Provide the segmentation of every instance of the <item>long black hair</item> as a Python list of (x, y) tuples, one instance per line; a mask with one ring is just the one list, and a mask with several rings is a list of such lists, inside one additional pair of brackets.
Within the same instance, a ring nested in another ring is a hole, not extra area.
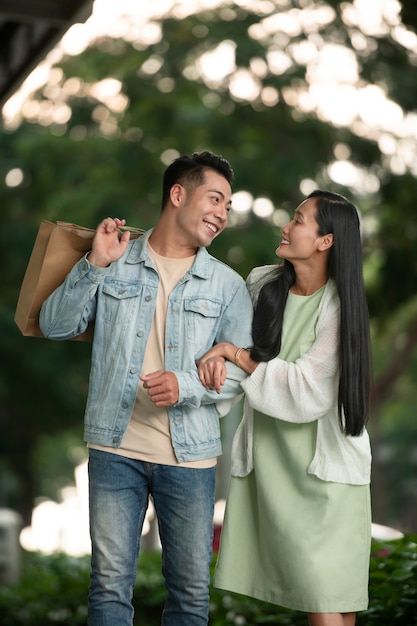
[[(359, 216), (356, 207), (343, 196), (329, 191), (315, 190), (307, 198), (316, 198), (316, 216), (319, 236), (333, 233), (333, 244), (329, 250), (327, 271), (328, 277), (334, 280), (339, 295), (341, 307), (340, 354), (340, 373), (338, 399), (338, 408), (340, 423), (343, 431), (348, 435), (357, 436), (361, 434), (368, 418), (370, 406), (371, 372), (369, 317), (363, 280), (362, 253)], [(278, 355), (280, 350), (284, 310), (289, 290), (295, 280), (295, 271), (293, 266), (288, 260), (284, 260), (283, 264), (278, 267), (271, 280), (261, 288), (255, 310), (252, 331), (253, 338), (252, 359), (259, 361), (267, 361)]]

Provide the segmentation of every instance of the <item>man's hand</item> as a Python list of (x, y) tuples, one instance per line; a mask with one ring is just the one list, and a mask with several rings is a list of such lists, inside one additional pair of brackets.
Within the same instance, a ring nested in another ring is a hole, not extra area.
[(210, 390), (214, 390), (219, 394), (227, 376), (227, 371), (224, 357), (217, 356), (205, 360), (201, 359), (198, 363), (198, 372), (199, 378), (204, 387)]
[(159, 370), (140, 377), (144, 387), (147, 391), (150, 398), (156, 407), (164, 407), (173, 405), (177, 403), (179, 398), (179, 387), (177, 378), (173, 372), (163, 370)]
[(96, 230), (92, 245), (92, 250), (88, 256), (88, 260), (91, 264), (102, 268), (106, 267), (123, 256), (130, 238), (129, 230), (124, 232), (120, 235), (120, 228), (125, 225), (126, 221), (110, 217), (103, 220), (98, 226)]

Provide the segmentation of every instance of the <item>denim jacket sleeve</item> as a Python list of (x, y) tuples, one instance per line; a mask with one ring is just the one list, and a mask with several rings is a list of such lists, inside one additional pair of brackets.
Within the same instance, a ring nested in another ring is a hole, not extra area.
[(45, 337), (57, 340), (72, 339), (85, 331), (89, 323), (95, 319), (95, 313), (96, 303), (95, 296), (98, 288), (108, 273), (108, 268), (103, 269), (91, 265), (85, 255), (73, 268), (64, 281), (43, 304), (41, 308), (39, 322), (41, 330)]
[[(197, 368), (190, 371), (175, 371), (179, 385), (179, 398), (178, 402), (196, 408), (202, 405), (216, 403), (233, 399), (244, 393), (240, 383), (248, 376), (243, 370), (232, 363), (227, 362), (227, 377), (220, 394), (203, 387), (198, 377)], [(223, 313), (222, 318), (214, 344), (225, 341), (244, 347), (249, 347), (252, 341), (251, 336), (251, 328), (253, 312), (253, 306), (243, 279), (238, 285), (228, 305)], [(208, 350), (212, 346), (206, 346)]]

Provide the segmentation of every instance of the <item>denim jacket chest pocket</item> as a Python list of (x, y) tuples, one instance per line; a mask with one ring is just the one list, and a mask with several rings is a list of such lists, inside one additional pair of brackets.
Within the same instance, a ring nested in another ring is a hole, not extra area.
[(218, 324), (224, 307), (222, 303), (206, 296), (198, 296), (184, 299), (184, 306), (186, 325), (187, 340), (197, 347), (203, 345), (210, 341), (215, 336)]
[(104, 303), (103, 310), (105, 321), (113, 325), (122, 325), (130, 322), (139, 305), (143, 287), (141, 283), (118, 279), (105, 281), (102, 290)]

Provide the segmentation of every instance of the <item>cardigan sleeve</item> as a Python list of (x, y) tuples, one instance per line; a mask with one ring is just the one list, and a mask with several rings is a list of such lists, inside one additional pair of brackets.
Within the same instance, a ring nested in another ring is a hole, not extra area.
[(308, 351), (300, 356), (295, 362), (289, 362), (277, 357), (268, 362), (261, 362), (251, 375), (241, 383), (252, 408), (272, 417), (294, 423), (303, 423), (317, 420), (326, 415), (337, 407), (339, 372), (340, 307), (333, 307), (323, 314), (317, 325), (317, 334), (316, 339)]

